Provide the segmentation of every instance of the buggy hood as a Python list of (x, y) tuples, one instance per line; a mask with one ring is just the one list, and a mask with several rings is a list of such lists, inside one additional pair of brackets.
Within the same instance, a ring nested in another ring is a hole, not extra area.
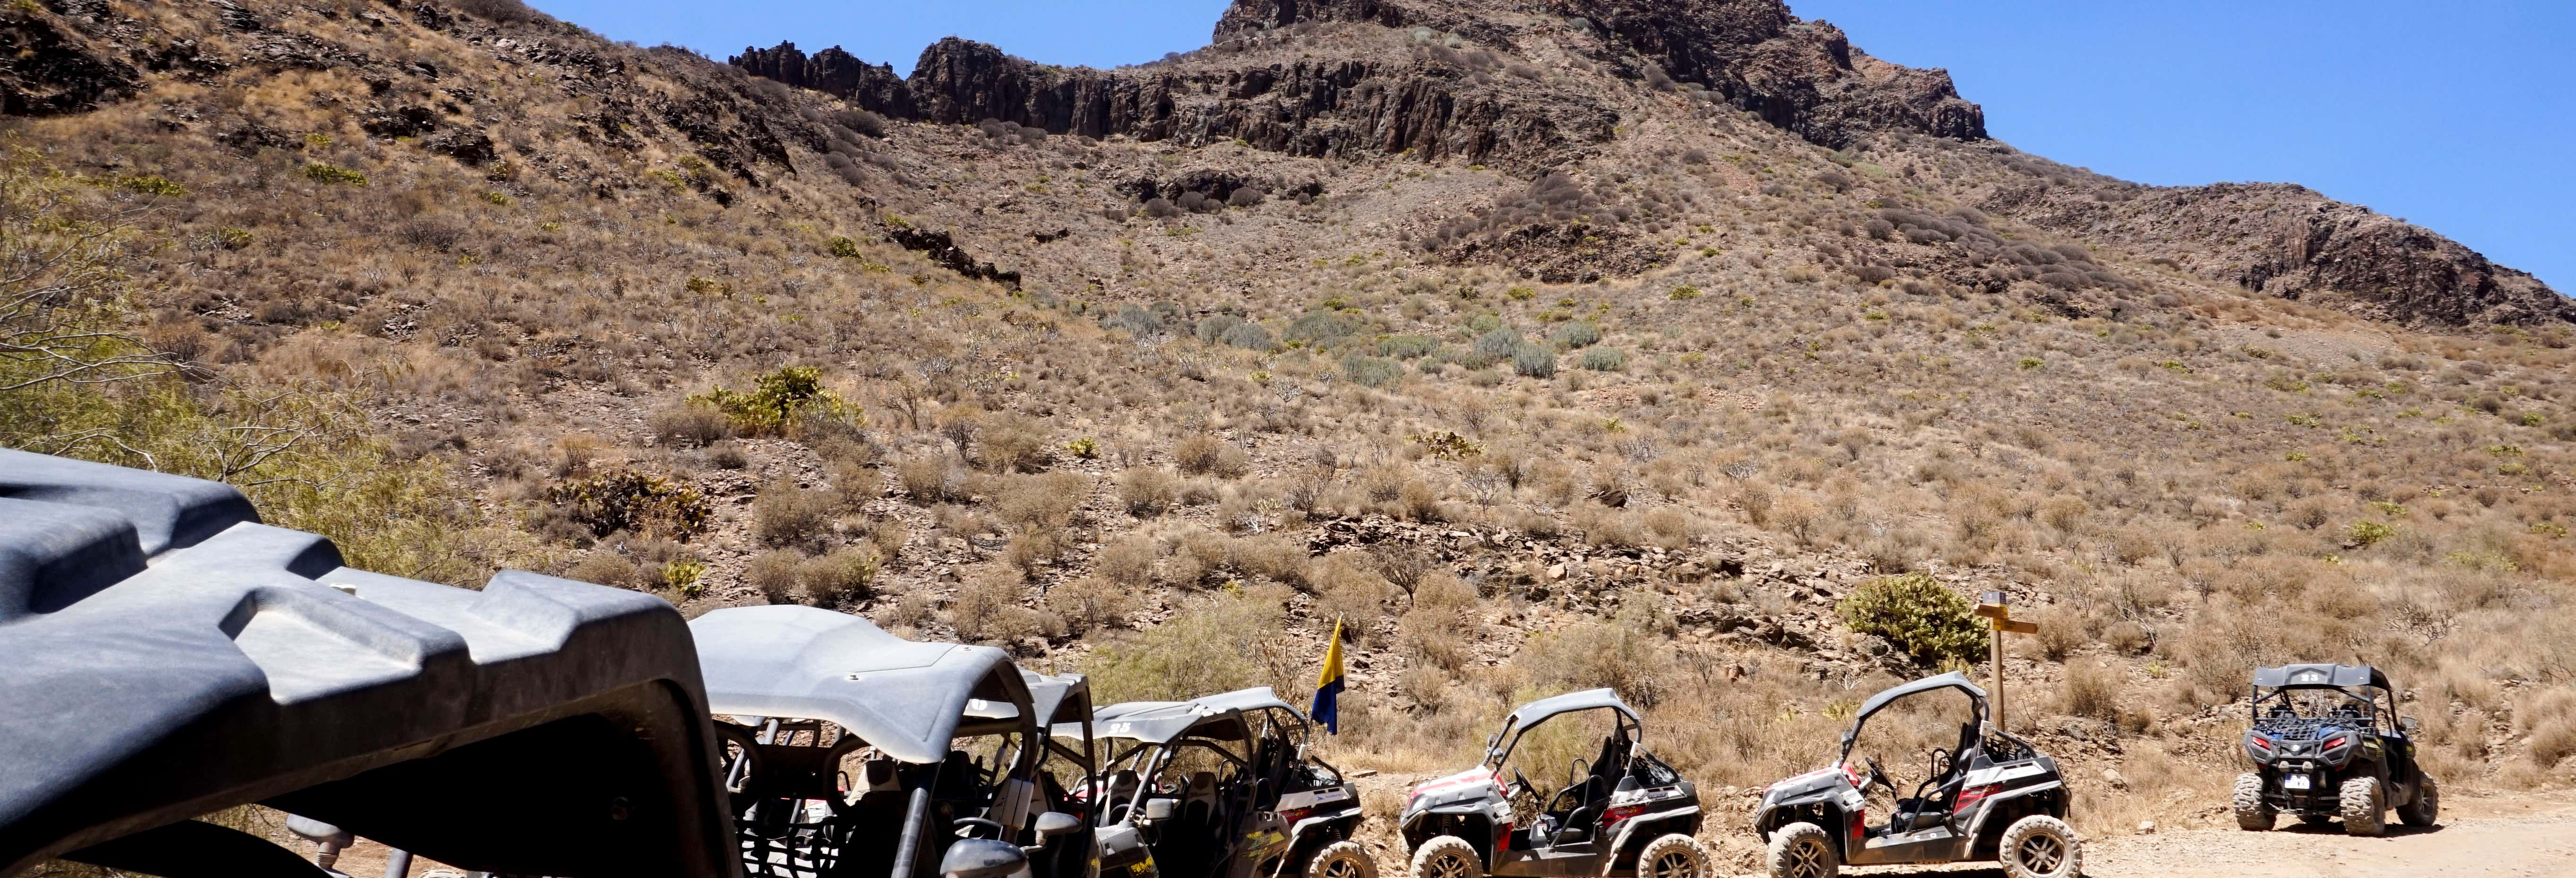
[(913, 642), (888, 634), (861, 617), (812, 607), (781, 605), (720, 609), (689, 623), (708, 688), (710, 709), (719, 714), (818, 719), (836, 723), (900, 762), (924, 764), (943, 760), (963, 718), (1014, 720), (1031, 731), (1038, 724), (1028, 683), (1003, 651), (989, 647)]

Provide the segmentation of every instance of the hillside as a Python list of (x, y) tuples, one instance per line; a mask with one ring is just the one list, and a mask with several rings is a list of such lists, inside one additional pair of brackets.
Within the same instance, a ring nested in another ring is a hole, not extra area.
[(275, 517), (340, 538), (359, 567), (470, 583), (505, 563), (661, 593), (688, 610), (790, 599), (861, 612), (904, 634), (1004, 643), (1037, 665), (1090, 671), (1112, 699), (1261, 683), (1303, 689), (1336, 617), (1359, 632), (1339, 761), (1405, 778), (1453, 764), (1516, 697), (1607, 684), (1650, 708), (1659, 750), (1721, 800), (1828, 759), (1839, 716), (1879, 685), (1981, 655), (1907, 652), (1837, 611), (1865, 586), (1914, 573), (1959, 596), (1998, 589), (2045, 626), (2010, 661), (2018, 726), (2074, 765), (2088, 832), (2218, 815), (2251, 663), (2370, 661), (2400, 679), (2433, 744), (2425, 757), (2455, 790), (2575, 783), (2575, 393), (2569, 299), (2432, 232), (2290, 185), (2138, 186), (2013, 150), (1942, 72), (1888, 65), (1773, 0), (1238, 0), (1204, 47), (1116, 71), (1050, 67), (957, 39), (928, 46), (911, 70), (790, 44), (714, 60), (614, 43), (511, 3), (47, 0), (0, 9), (10, 161), (0, 172), (13, 274), (0, 380), (0, 441), (243, 483)]

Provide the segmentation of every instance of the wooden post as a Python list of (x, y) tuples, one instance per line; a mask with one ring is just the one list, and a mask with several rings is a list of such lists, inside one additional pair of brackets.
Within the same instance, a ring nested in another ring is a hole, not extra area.
[(1989, 619), (1991, 631), (1990, 655), (1992, 684), (1989, 694), (1991, 721), (1996, 731), (2007, 732), (2004, 686), (2004, 636), (2007, 632), (2030, 634), (2039, 631), (2036, 623), (2011, 619), (2004, 593), (2000, 591), (1989, 591), (1982, 594), (1982, 603), (1975, 609), (1976, 614)]

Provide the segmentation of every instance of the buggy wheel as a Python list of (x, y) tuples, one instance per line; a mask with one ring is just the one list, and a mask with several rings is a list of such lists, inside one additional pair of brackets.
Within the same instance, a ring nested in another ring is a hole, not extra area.
[(2362, 777), (2346, 781), (2339, 789), (2340, 814), (2347, 834), (2354, 836), (2381, 836), (2385, 829), (2385, 808), (2384, 791), (2376, 778)]
[(2010, 878), (2075, 878), (2081, 874), (2081, 842), (2067, 825), (2056, 818), (2044, 815), (2034, 815), (2022, 819), (2009, 826), (2001, 838), (1998, 851), (2004, 873)]
[(2264, 782), (2259, 772), (2248, 772), (2239, 775), (2234, 786), (2232, 803), (2235, 816), (2240, 829), (2251, 831), (2267, 831), (2274, 827), (2278, 813), (2264, 799)]
[(1338, 841), (1321, 847), (1309, 858), (1302, 872), (1304, 878), (1377, 878), (1376, 863), (1360, 844), (1350, 841)]
[(1637, 862), (1637, 878), (1711, 878), (1709, 854), (1690, 836), (1679, 834), (1668, 834), (1652, 840), (1640, 851)]
[(1417, 848), (1410, 865), (1409, 878), (1483, 878), (1484, 873), (1482, 861), (1476, 850), (1466, 841), (1458, 837), (1445, 835), (1430, 839)]
[(1822, 827), (1812, 823), (1800, 822), (1782, 827), (1773, 834), (1769, 844), (1767, 861), (1771, 878), (1837, 878), (1840, 862), (1831, 838)]
[(2438, 785), (2432, 776), (2422, 773), (2419, 766), (2416, 796), (2410, 803), (2396, 810), (2403, 825), (2418, 827), (2433, 826), (2438, 817)]

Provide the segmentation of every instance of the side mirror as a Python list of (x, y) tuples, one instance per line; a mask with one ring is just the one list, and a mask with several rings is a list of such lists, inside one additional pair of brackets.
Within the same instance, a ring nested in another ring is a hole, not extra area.
[(1149, 821), (1159, 821), (1171, 819), (1174, 815), (1176, 808), (1177, 800), (1170, 798), (1153, 798), (1146, 800), (1144, 818)]
[(942, 858), (940, 868), (941, 878), (1006, 878), (1027, 872), (1028, 856), (1018, 847), (1000, 840), (968, 838), (953, 842)]
[(1035, 831), (1040, 838), (1048, 838), (1073, 832), (1081, 827), (1081, 820), (1073, 815), (1060, 812), (1049, 811), (1040, 815), (1035, 822)]

